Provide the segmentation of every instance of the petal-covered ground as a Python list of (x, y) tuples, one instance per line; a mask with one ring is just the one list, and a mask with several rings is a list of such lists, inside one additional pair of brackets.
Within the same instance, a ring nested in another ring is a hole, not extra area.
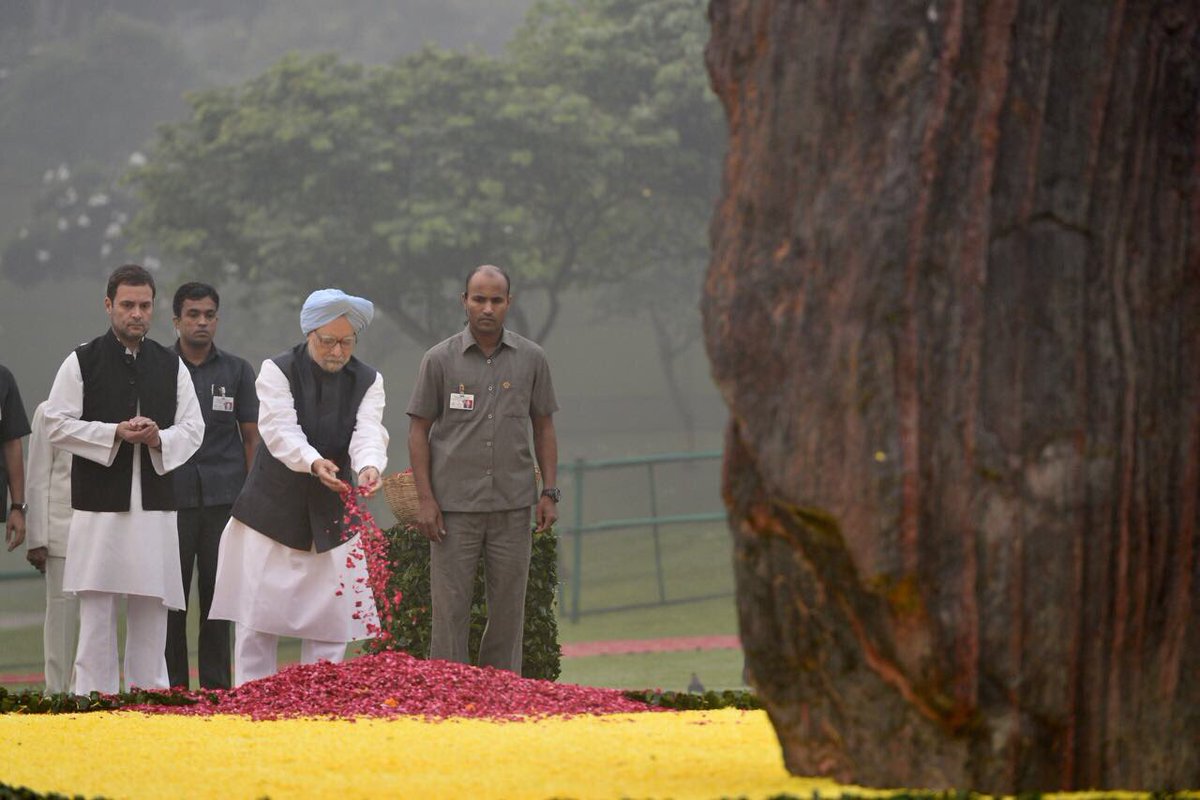
[(725, 710), (542, 718), (526, 723), (477, 719), (433, 720), (409, 717), (387, 719), (254, 721), (240, 716), (197, 717), (116, 712), (69, 715), (6, 715), (0, 718), (0, 781), (40, 791), (114, 798), (355, 798), (602, 798), (645, 797), (666, 798), (770, 797), (785, 793), (798, 797), (837, 796), (845, 789), (827, 781), (789, 777), (784, 770), (773, 731), (764, 712)]
[(149, 713), (194, 715), (238, 714), (261, 720), (307, 717), (331, 717), (342, 718), (416, 716), (435, 718), (470, 717), (516, 720), (551, 715), (598, 714), (649, 711), (649, 705), (625, 698), (620, 691), (521, 678), (513, 673), (492, 668), (478, 668), (451, 662), (420, 660), (399, 651), (365, 655), (342, 664), (293, 665), (272, 676), (226, 691), (188, 693), (199, 701), (194, 705), (133, 707)]

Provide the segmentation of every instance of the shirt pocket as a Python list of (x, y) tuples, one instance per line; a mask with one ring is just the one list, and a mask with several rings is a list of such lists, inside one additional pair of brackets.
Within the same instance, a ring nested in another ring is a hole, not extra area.
[(530, 414), (530, 395), (527, 388), (514, 385), (506, 389), (502, 383), (498, 406), (499, 413), (505, 417), (528, 418)]

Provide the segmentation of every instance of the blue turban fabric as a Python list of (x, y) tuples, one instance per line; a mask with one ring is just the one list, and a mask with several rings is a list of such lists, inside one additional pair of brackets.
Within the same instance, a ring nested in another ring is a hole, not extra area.
[(315, 291), (309, 295), (303, 305), (300, 316), (301, 331), (306, 334), (344, 315), (354, 328), (356, 333), (362, 331), (371, 322), (374, 312), (374, 305), (364, 298), (346, 294), (341, 290), (329, 288)]

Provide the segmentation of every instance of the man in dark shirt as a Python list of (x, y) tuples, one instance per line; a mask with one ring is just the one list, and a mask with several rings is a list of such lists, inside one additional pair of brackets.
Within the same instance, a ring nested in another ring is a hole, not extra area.
[[(8, 369), (0, 364), (0, 448), (2, 452), (0, 459), (0, 521), (5, 521), (7, 549), (11, 551), (22, 544), (25, 537), (26, 513), (23, 456), (21, 438), (28, 435), (31, 430), (16, 382)], [(7, 499), (11, 497), (11, 507)]]
[[(200, 619), (198, 654), (200, 685), (204, 688), (227, 688), (231, 687), (230, 627), (228, 621), (209, 619), (221, 536), (251, 463), (259, 439), (257, 423), (258, 411), (254, 372), (246, 360), (220, 350), (213, 344), (218, 325), (219, 295), (211, 285), (193, 282), (180, 286), (173, 298), (174, 323), (178, 336), (175, 348), (190, 372), (205, 420), (205, 435), (201, 447), (189, 461), (174, 472), (175, 491), (178, 508), (179, 547), (185, 599), (189, 596), (193, 565), (197, 568), (199, 579)], [(169, 613), (166, 653), (170, 685), (189, 687), (186, 610)]]

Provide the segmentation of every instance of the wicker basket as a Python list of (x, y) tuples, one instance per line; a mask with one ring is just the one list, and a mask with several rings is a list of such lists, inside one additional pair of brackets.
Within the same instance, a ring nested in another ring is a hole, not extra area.
[(418, 501), (415, 483), (412, 472), (403, 472), (387, 475), (382, 480), (383, 491), (386, 501), (400, 524), (405, 525), (412, 524), (416, 519), (418, 507)]
[[(382, 485), (385, 499), (400, 525), (411, 525), (416, 521), (418, 506), (418, 500), (414, 478), (411, 471), (389, 474), (382, 479)], [(540, 469), (535, 465), (534, 469), (536, 482), (540, 487), (541, 479)]]

